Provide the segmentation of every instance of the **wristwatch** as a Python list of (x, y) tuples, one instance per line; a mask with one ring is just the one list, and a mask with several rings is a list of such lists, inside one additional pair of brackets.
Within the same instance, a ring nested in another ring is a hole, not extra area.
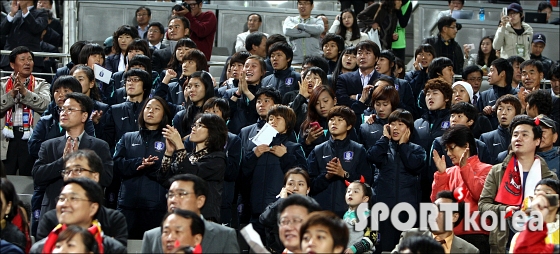
[(345, 171), (344, 176), (345, 179), (349, 179), (350, 175), (349, 172)]

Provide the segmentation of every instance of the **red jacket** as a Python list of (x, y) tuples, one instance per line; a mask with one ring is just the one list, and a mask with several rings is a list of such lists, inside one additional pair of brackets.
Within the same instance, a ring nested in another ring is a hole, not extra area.
[(547, 238), (548, 230), (546, 223), (542, 231), (533, 231), (529, 230), (526, 223), (524, 230), (520, 232), (513, 250), (513, 253), (552, 253), (554, 249), (554, 244), (546, 244), (545, 241), (546, 236)]
[(217, 19), (214, 13), (210, 11), (202, 12), (195, 17), (189, 11), (185, 16), (190, 22), (190, 37), (196, 44), (198, 49), (202, 51), (205, 55), (209, 62), (212, 51), (214, 40), (215, 34), (217, 30)]
[[(437, 170), (434, 174), (434, 180), (432, 186), (431, 200), (435, 201), (438, 192), (445, 190), (453, 191), (457, 188), (461, 186), (466, 190), (466, 195), (464, 199), (465, 204), (469, 204), (470, 214), (478, 210), (478, 202), (487, 176), (492, 166), (481, 162), (476, 155), (468, 158), (464, 167), (454, 166), (446, 169), (446, 173), (441, 173)], [(459, 236), (466, 234), (489, 234), (489, 232), (482, 230), (480, 222), (480, 216), (477, 216), (475, 222), (478, 226), (480, 230), (475, 232), (472, 228), (468, 231), (464, 230), (464, 220), (456, 227), (454, 229), (454, 233)]]

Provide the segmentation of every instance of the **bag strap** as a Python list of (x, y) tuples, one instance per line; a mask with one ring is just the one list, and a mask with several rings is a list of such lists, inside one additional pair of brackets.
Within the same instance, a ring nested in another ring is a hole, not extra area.
[(376, 14), (375, 14), (373, 19), (374, 23), (376, 22), (376, 18), (378, 15), (378, 14), (382, 7), (382, 3), (380, 3), (380, 4), (377, 11), (376, 10)]

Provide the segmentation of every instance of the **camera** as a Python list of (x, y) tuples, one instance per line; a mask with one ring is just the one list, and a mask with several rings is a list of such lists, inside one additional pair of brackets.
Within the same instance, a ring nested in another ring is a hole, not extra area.
[(191, 8), (189, 4), (186, 2), (182, 2), (181, 4), (177, 4), (174, 6), (173, 6), (172, 10), (177, 11), (183, 11), (181, 10), (186, 9), (190, 12), (191, 12)]

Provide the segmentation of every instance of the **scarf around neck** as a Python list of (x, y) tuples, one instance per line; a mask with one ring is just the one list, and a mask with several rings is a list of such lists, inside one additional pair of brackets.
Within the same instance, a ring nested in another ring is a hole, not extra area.
[(538, 157), (535, 157), (535, 160), (528, 174), (526, 181), (523, 184), (523, 173), (519, 167), (517, 159), (515, 155), (513, 155), (509, 161), (497, 192), (495, 199), (496, 202), (507, 205), (514, 206), (519, 206), (522, 204), (524, 196), (528, 196), (532, 194), (536, 186), (536, 183), (542, 178), (541, 172), (540, 161)]
[[(33, 121), (33, 117), (34, 111), (27, 105), (21, 103), (21, 95), (17, 95), (15, 99), (15, 105), (6, 112), (5, 119), (5, 125), (2, 130), (2, 134), (7, 138), (14, 138), (13, 128), (14, 120), (14, 109), (17, 114), (19, 109), (19, 108), (23, 106), (22, 111), (23, 134), (22, 139), (27, 140), (31, 137), (32, 131)], [(30, 75), (26, 80), (24, 84), (29, 91), (33, 92), (35, 85), (35, 79), (33, 75)], [(12, 77), (8, 78), (5, 89), (6, 94), (12, 90), (14, 86), (13, 79), (14, 81), (13, 74)]]
[[(42, 253), (52, 253), (55, 247), (59, 234), (65, 230), (69, 226), (65, 224), (59, 224), (48, 234), (47, 238), (43, 247)], [(101, 225), (98, 220), (94, 220), (91, 226), (87, 229), (93, 236), (98, 246), (98, 253), (102, 254), (104, 253), (103, 240), (103, 232), (101, 229)]]

